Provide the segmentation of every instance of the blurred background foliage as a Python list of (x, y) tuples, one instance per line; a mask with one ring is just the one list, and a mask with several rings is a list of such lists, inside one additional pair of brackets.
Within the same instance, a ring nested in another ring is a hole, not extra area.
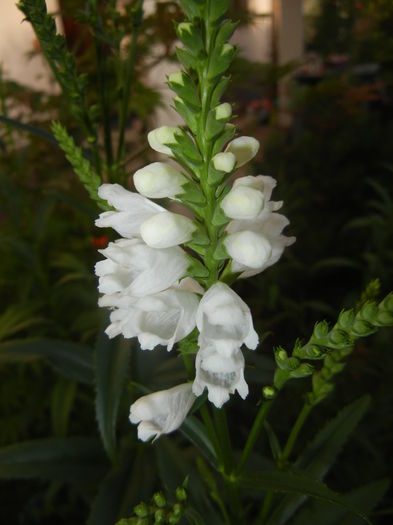
[[(169, 438), (161, 438), (151, 449), (136, 442), (135, 429), (128, 424), (128, 408), (134, 398), (147, 391), (168, 387), (186, 378), (180, 360), (161, 351), (140, 353), (133, 342), (113, 347), (101, 335), (107, 318), (97, 307), (97, 283), (92, 269), (108, 239), (93, 227), (98, 212), (50, 135), (50, 121), (59, 119), (83, 147), (89, 148), (69, 111), (68, 101), (64, 96), (36, 91), (0, 76), (0, 101), (3, 120), (0, 129), (0, 192), (3, 205), (0, 214), (0, 292), (2, 307), (0, 315), (0, 447), (0, 471), (0, 513), (7, 524), (109, 524), (131, 513), (133, 505), (148, 498), (161, 486), (173, 492), (189, 474), (190, 499), (215, 523), (221, 523), (215, 506), (207, 496), (213, 489), (202, 482), (204, 470), (180, 432)], [(324, 64), (322, 74), (308, 75), (296, 65), (255, 64), (238, 57), (233, 66), (233, 80), (227, 98), (235, 103), (242, 134), (260, 134), (264, 152), (252, 169), (279, 179), (274, 197), (285, 201), (284, 213), (291, 219), (290, 231), (298, 240), (278, 264), (256, 279), (236, 284), (236, 289), (251, 307), (257, 331), (265, 337), (257, 354), (248, 356), (246, 374), (252, 391), (247, 403), (232, 399), (230, 424), (236, 446), (244, 444), (262, 385), (270, 383), (273, 369), (272, 346), (278, 344), (291, 348), (297, 337), (308, 338), (315, 322), (323, 318), (333, 322), (341, 308), (354, 305), (370, 279), (381, 279), (381, 295), (393, 288), (393, 6), (391, 0), (323, 0), (307, 20), (308, 47)], [(373, 404), (326, 481), (342, 492), (391, 475), (393, 467), (392, 331), (385, 330), (358, 345), (330, 398), (315, 411), (298, 447), (299, 453), (313, 433), (341, 407), (368, 391)], [(154, 14), (144, 19), (138, 40), (124, 156), (115, 168), (124, 183), (133, 169), (151, 160), (144, 142), (150, 115), (160, 103), (159, 94), (146, 82), (148, 69), (165, 58), (173, 60), (175, 36), (172, 20), (181, 20), (181, 12), (176, 2), (159, 2)], [(132, 12), (137, 2), (127, 2), (121, 14), (112, 0), (102, 4), (107, 108), (117, 106), (123, 61), (130, 43)], [(68, 47), (76, 57), (77, 67), (88, 74), (89, 105), (98, 103), (101, 97), (91, 30), (91, 14), (76, 0), (62, 0)], [(286, 436), (301, 402), (304, 384), (296, 382), (285, 390), (271, 419), (279, 440)], [(277, 120), (277, 82), (292, 70), (291, 95), (292, 126), (282, 129)], [(393, 501), (386, 489), (375, 489), (375, 503), (382, 498), (372, 517), (377, 524), (391, 524)], [(309, 521), (306, 513), (290, 522), (356, 524), (357, 518), (343, 516), (326, 521)], [(104, 400), (98, 399), (92, 381), (93, 367), (101, 367), (97, 381), (105, 385)], [(268, 465), (269, 445), (266, 437), (254, 461)], [(106, 439), (105, 446), (115, 461), (108, 460), (99, 444), (96, 418)], [(114, 131), (119, 124), (111, 111), (106, 115)], [(242, 21), (247, 24), (252, 13), (242, 12)], [(341, 62), (331, 57), (346, 54)]]

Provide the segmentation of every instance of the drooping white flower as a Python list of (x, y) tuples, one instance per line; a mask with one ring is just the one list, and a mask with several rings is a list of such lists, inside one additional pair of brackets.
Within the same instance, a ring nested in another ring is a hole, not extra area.
[(122, 239), (109, 243), (107, 249), (99, 250), (107, 259), (98, 262), (95, 267), (96, 274), (99, 278), (99, 291), (104, 294), (125, 293), (138, 297), (159, 292), (172, 286), (185, 276), (189, 262), (185, 252), (179, 247), (175, 247), (159, 250), (154, 249), (148, 246), (139, 238), (132, 239)]
[(252, 137), (244, 136), (233, 139), (226, 147), (225, 152), (229, 152), (234, 154), (236, 159), (236, 167), (238, 168), (242, 166), (255, 157), (258, 151), (260, 146), (259, 141)]
[(200, 334), (200, 341), (213, 341), (217, 351), (222, 353), (223, 357), (229, 355), (243, 344), (252, 349), (256, 349), (258, 342), (258, 336), (254, 329), (250, 310), (247, 304), (227, 285), (221, 282), (217, 282), (204, 294), (200, 302), (196, 317), (196, 321)]
[(106, 295), (100, 299), (99, 305), (115, 308), (110, 315), (111, 323), (106, 330), (107, 335), (111, 338), (121, 334), (126, 338), (137, 337), (143, 350), (152, 350), (158, 345), (164, 345), (170, 351), (175, 343), (186, 337), (195, 327), (195, 320), (199, 299), (196, 294), (176, 288), (171, 288), (158, 293), (137, 298), (129, 294), (120, 294)]
[(165, 209), (137, 193), (131, 192), (127, 190), (118, 184), (102, 184), (98, 190), (98, 195), (116, 209), (116, 211), (109, 211), (101, 213), (99, 217), (95, 222), (96, 226), (101, 227), (111, 227), (123, 237), (128, 238), (132, 238), (136, 236), (140, 236), (140, 228), (143, 222), (155, 214), (166, 211)]
[(262, 192), (253, 188), (240, 185), (238, 185), (233, 187), (230, 191), (224, 198), (221, 203), (221, 206), (226, 216), (235, 219), (253, 219), (257, 217), (263, 209), (265, 200)]
[(130, 410), (130, 421), (134, 424), (138, 424), (138, 438), (143, 441), (146, 441), (153, 437), (156, 439), (163, 434), (171, 433), (180, 427), (191, 408), (195, 400), (195, 396), (192, 392), (192, 387), (190, 383), (186, 383), (177, 386), (170, 389), (153, 393), (142, 397), (132, 404)]
[(176, 144), (176, 133), (180, 132), (180, 128), (176, 127), (163, 126), (153, 130), (149, 132), (147, 137), (150, 147), (157, 152), (172, 156), (172, 151), (170, 147), (171, 144)]
[(196, 230), (196, 225), (191, 219), (183, 215), (167, 211), (153, 215), (143, 222), (140, 228), (140, 233), (143, 240), (150, 246), (154, 248), (166, 248), (184, 243), (190, 240), (194, 231)]
[(258, 274), (278, 261), (283, 253), (285, 247), (289, 246), (295, 242), (295, 237), (289, 237), (282, 235), (282, 231), (289, 223), (288, 219), (283, 215), (276, 213), (269, 213), (267, 217), (263, 217), (259, 220), (249, 221), (233, 220), (227, 228), (228, 234), (224, 241), (225, 246), (229, 254), (233, 260), (232, 267), (233, 272), (241, 272), (240, 277), (245, 278)]
[(172, 198), (183, 192), (182, 186), (187, 182), (187, 178), (174, 168), (168, 164), (161, 162), (155, 162), (136, 171), (133, 178), (135, 187), (139, 193), (148, 198)]
[(229, 400), (230, 395), (238, 391), (239, 395), (244, 399), (248, 394), (248, 386), (244, 378), (244, 358), (240, 348), (235, 348), (230, 355), (223, 355), (222, 352), (217, 350), (216, 343), (211, 341), (206, 341), (202, 338), (200, 341), (200, 349), (196, 357), (196, 374), (193, 386), (193, 393), (198, 396), (202, 394), (206, 387), (208, 391), (208, 398), (217, 408), (221, 408), (223, 404)]

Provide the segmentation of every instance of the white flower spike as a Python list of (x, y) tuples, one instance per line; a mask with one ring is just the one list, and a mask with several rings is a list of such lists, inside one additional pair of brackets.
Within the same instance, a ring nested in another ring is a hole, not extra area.
[(138, 424), (138, 438), (144, 442), (153, 437), (157, 439), (163, 434), (168, 434), (179, 428), (183, 422), (191, 408), (195, 400), (191, 384), (187, 383), (176, 386), (170, 389), (153, 393), (142, 397), (132, 404), (130, 410), (130, 422), (134, 424)]
[(111, 323), (106, 330), (107, 335), (111, 338), (121, 334), (126, 338), (138, 337), (142, 350), (152, 350), (158, 345), (167, 346), (168, 352), (172, 349), (174, 344), (188, 335), (195, 327), (195, 319), (199, 301), (197, 294), (179, 289), (171, 288), (159, 293), (138, 298), (124, 294), (106, 295), (100, 301), (100, 305), (115, 308), (110, 317)]
[(225, 152), (230, 152), (234, 154), (236, 158), (236, 167), (238, 168), (242, 166), (251, 160), (258, 153), (260, 145), (258, 140), (252, 137), (244, 136), (233, 139), (226, 147)]
[(138, 297), (156, 293), (164, 290), (178, 283), (186, 274), (189, 261), (184, 251), (178, 247), (173, 247), (161, 250), (157, 250), (148, 246), (140, 239), (120, 239), (109, 244), (107, 248), (99, 251), (107, 258), (98, 262), (95, 267), (96, 274), (99, 278), (99, 291), (104, 294), (125, 293)]
[(187, 178), (184, 176), (177, 170), (171, 166), (162, 162), (155, 162), (140, 169), (135, 172), (133, 179), (135, 187), (140, 194), (148, 198), (173, 198), (177, 195), (183, 193), (183, 189), (182, 186), (187, 182)]

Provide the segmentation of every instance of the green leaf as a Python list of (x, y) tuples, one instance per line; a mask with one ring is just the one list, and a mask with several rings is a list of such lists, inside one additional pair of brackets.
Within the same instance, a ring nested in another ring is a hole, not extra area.
[[(370, 405), (370, 400), (369, 396), (364, 396), (347, 406), (338, 413), (336, 417), (331, 420), (321, 429), (299, 457), (295, 464), (295, 467), (302, 470), (314, 478), (319, 480), (323, 478), (332, 466), (342, 448), (349, 438)], [(275, 509), (266, 525), (276, 525), (285, 523), (294, 513), (305, 500), (305, 496), (295, 496), (291, 495), (285, 497)]]
[(0, 122), (10, 126), (14, 127), (22, 131), (33, 135), (43, 139), (51, 143), (56, 145), (58, 144), (54, 136), (50, 133), (45, 130), (36, 127), (28, 124), (25, 124), (18, 120), (4, 116), (0, 116)]
[(192, 416), (188, 416), (185, 420), (180, 428), (180, 432), (195, 446), (198, 451), (202, 453), (212, 466), (217, 466), (217, 458), (214, 449), (210, 440), (203, 425), (196, 417)]
[[(314, 523), (320, 525), (329, 525), (333, 524), (346, 525), (357, 525), (361, 523), (360, 519), (348, 514), (345, 509), (332, 506), (320, 501), (313, 501), (312, 504), (297, 514), (291, 525), (303, 525), (307, 523)], [(343, 496), (346, 501), (360, 509), (364, 513), (369, 514), (381, 499), (389, 487), (389, 479), (381, 479), (356, 489)]]
[(103, 331), (98, 340), (96, 348), (95, 373), (96, 387), (96, 416), (100, 433), (104, 447), (110, 457), (114, 460), (116, 448), (116, 425), (118, 410), (128, 372), (132, 347), (130, 340), (124, 340), (121, 336), (111, 340)]
[(204, 519), (194, 508), (188, 507), (187, 507), (184, 513), (184, 517), (187, 521), (188, 524), (193, 525), (207, 525), (206, 521)]
[(30, 441), (20, 443), (0, 449), (0, 479), (22, 479), (37, 478), (68, 482), (95, 482), (103, 476), (108, 467), (99, 442), (94, 439), (73, 437), (59, 439), (55, 438)]
[[(240, 485), (246, 489), (261, 491), (285, 492), (313, 498), (329, 503), (343, 507), (348, 511), (360, 517), (368, 524), (372, 525), (371, 521), (364, 514), (349, 503), (342, 496), (328, 488), (325, 484), (303, 473), (294, 470), (288, 471), (282, 471), (276, 470), (266, 471), (245, 474), (239, 479)], [(268, 524), (279, 523), (269, 519)]]
[(51, 402), (51, 412), (53, 432), (56, 437), (65, 437), (67, 433), (69, 418), (74, 401), (76, 392), (76, 382), (60, 379), (56, 384), (52, 393)]
[(17, 340), (0, 344), (0, 363), (27, 362), (43, 358), (54, 368), (56, 372), (64, 376), (82, 383), (93, 384), (93, 367), (92, 350), (87, 346), (73, 342), (51, 339), (31, 339), (29, 340)]

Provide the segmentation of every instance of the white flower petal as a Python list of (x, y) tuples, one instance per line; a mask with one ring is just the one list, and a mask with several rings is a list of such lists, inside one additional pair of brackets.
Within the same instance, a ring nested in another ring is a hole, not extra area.
[(192, 392), (192, 385), (188, 383), (177, 386), (167, 390), (153, 393), (142, 397), (130, 406), (130, 419), (131, 423), (138, 424), (138, 436), (141, 440), (146, 441), (154, 436), (157, 438), (161, 435), (170, 433), (180, 427), (191, 408), (195, 400), (195, 396)]
[(194, 222), (186, 216), (166, 211), (152, 216), (142, 224), (140, 230), (141, 236), (146, 244), (154, 248), (166, 248), (182, 244), (190, 240), (193, 232), (196, 228)]
[(146, 219), (159, 212), (164, 212), (165, 209), (150, 201), (141, 195), (128, 191), (117, 184), (103, 184), (98, 191), (100, 197), (106, 200), (119, 211), (109, 211), (101, 213), (99, 217), (95, 222), (96, 226), (101, 227), (110, 227), (114, 229), (123, 237), (130, 238), (135, 236), (139, 236), (140, 226)]
[(221, 282), (217, 282), (205, 293), (200, 302), (196, 318), (197, 325), (200, 335), (199, 346), (204, 345), (206, 341), (214, 342), (216, 351), (220, 352), (223, 355), (229, 355), (235, 351), (244, 343), (251, 349), (255, 349), (258, 343), (258, 337), (254, 329), (250, 310), (246, 303), (228, 286)]
[(255, 219), (263, 209), (265, 200), (264, 195), (261, 191), (245, 185), (238, 185), (233, 187), (230, 191), (224, 198), (221, 203), (221, 207), (228, 218), (229, 217), (235, 219)]
[(99, 277), (99, 289), (101, 293), (111, 294), (115, 292), (124, 292), (139, 297), (159, 292), (166, 289), (175, 284), (185, 275), (189, 262), (185, 252), (180, 247), (175, 247), (159, 250), (149, 247), (140, 239), (121, 239), (107, 245), (109, 246), (100, 252), (108, 258), (103, 261), (99, 261), (95, 266), (96, 273)]
[(193, 393), (200, 396), (206, 387), (208, 390), (208, 398), (217, 408), (221, 408), (224, 403), (229, 400), (230, 394), (232, 394), (237, 390), (243, 399), (248, 395), (248, 387), (244, 377), (244, 358), (239, 348), (231, 357), (221, 355), (215, 348), (214, 344), (209, 344), (201, 347), (196, 357), (196, 376), (193, 385)]
[(151, 350), (158, 345), (164, 345), (170, 351), (175, 343), (187, 336), (195, 327), (195, 321), (199, 300), (196, 294), (176, 288), (172, 288), (156, 294), (134, 299), (125, 305), (121, 305), (111, 313), (112, 324), (116, 323), (115, 329), (121, 332), (125, 338), (138, 337), (142, 350)]
[(228, 144), (224, 152), (229, 152), (234, 154), (236, 158), (236, 168), (240, 167), (255, 157), (259, 149), (260, 145), (258, 141), (255, 138), (246, 136), (236, 138)]
[(224, 239), (224, 244), (230, 257), (237, 262), (247, 267), (256, 269), (261, 267), (270, 259), (272, 252), (272, 247), (268, 239), (261, 234), (256, 233), (252, 231), (241, 231), (229, 235)]
[(177, 170), (171, 166), (162, 162), (155, 162), (144, 167), (135, 172), (133, 179), (135, 187), (139, 193), (148, 198), (172, 198), (179, 194), (183, 193), (182, 185), (187, 182), (187, 178), (184, 176)]

